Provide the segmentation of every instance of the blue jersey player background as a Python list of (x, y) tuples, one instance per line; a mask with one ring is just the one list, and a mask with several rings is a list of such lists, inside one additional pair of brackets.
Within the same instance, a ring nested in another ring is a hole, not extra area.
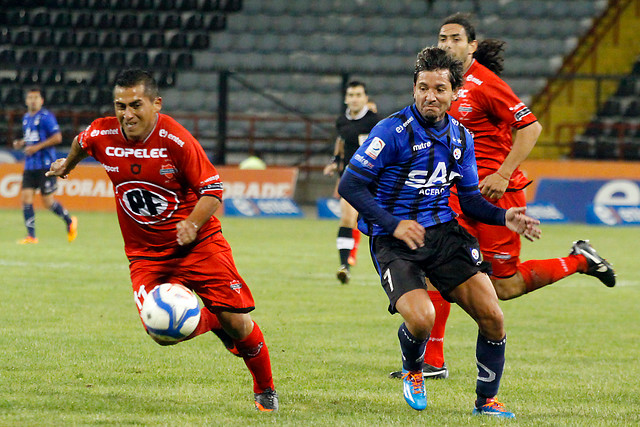
[(372, 258), (390, 302), (388, 310), (392, 313), (400, 313), (404, 320), (398, 332), (402, 356), (404, 398), (415, 410), (425, 410), (427, 403), (422, 367), (425, 348), (435, 317), (434, 307), (428, 295), (425, 280), (425, 275), (447, 300), (456, 303), (475, 320), (479, 328), (476, 349), (478, 373), (474, 414), (514, 417), (496, 398), (505, 361), (506, 334), (502, 314), (495, 291), (487, 273), (491, 265), (483, 261), (478, 242), (456, 222), (456, 215), (448, 205), (450, 187), (456, 183), (462, 208), (465, 214), (485, 223), (506, 226), (531, 240), (540, 237), (539, 221), (524, 215), (525, 208), (500, 209), (490, 204), (480, 195), (472, 135), (447, 112), (463, 82), (462, 63), (438, 48), (426, 48), (418, 54), (414, 74), (414, 103), (378, 123), (352, 158), (340, 182), (339, 192), (360, 214), (359, 229), (370, 236)]
[(22, 149), (25, 155), (25, 166), (23, 174), (21, 197), (25, 224), (28, 235), (17, 243), (24, 244), (33, 244), (38, 243), (35, 232), (35, 214), (33, 202), (35, 192), (39, 188), (44, 206), (65, 221), (68, 240), (73, 242), (77, 235), (77, 218), (70, 216), (67, 210), (53, 198), (53, 193), (57, 190), (56, 177), (48, 177), (44, 175), (56, 159), (56, 153), (55, 146), (61, 143), (62, 137), (56, 118), (51, 112), (43, 108), (44, 100), (42, 92), (39, 88), (32, 88), (27, 91), (25, 102), (28, 112), (24, 115), (22, 123), (24, 138), (13, 141), (13, 148)]

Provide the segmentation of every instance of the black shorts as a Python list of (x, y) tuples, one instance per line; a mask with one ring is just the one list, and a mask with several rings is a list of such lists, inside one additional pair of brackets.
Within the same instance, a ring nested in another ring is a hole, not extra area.
[(403, 241), (390, 236), (377, 236), (371, 239), (372, 258), (380, 276), (382, 285), (390, 301), (389, 310), (392, 314), (396, 312), (395, 304), (402, 295), (415, 289), (426, 289), (425, 275), (447, 301), (454, 302), (448, 297), (451, 291), (479, 272), (491, 273), (490, 263), (483, 261), (477, 240), (458, 224), (456, 220), (426, 228), (425, 246), (412, 251)]
[(42, 195), (47, 195), (51, 194), (57, 190), (57, 178), (53, 176), (48, 177), (44, 174), (50, 169), (36, 169), (34, 170), (24, 170), (23, 174), (22, 187), (23, 188), (39, 189)]

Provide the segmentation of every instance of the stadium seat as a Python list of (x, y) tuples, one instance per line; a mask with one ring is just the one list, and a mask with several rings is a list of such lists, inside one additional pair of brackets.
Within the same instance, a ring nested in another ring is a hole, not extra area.
[(134, 8), (134, 4), (132, 0), (113, 0), (112, 4), (112, 8), (117, 11), (130, 10)]
[(30, 16), (28, 10), (22, 9), (15, 10), (7, 10), (6, 21), (8, 26), (17, 27), (21, 27), (29, 25)]
[(103, 68), (104, 69), (98, 69), (92, 76), (88, 84), (92, 87), (107, 87), (110, 83), (109, 79), (109, 75), (107, 71)]
[(130, 32), (127, 36), (124, 45), (122, 45), (122, 47), (126, 47), (127, 49), (131, 49), (131, 48), (135, 49), (143, 47), (144, 43), (143, 42), (143, 36), (140, 32), (134, 31), (135, 32)]
[(35, 40), (35, 46), (42, 47), (47, 47), (55, 45), (55, 35), (54, 31), (47, 29), (37, 32)]
[(74, 29), (94, 29), (94, 14), (89, 12), (79, 12), (75, 17), (73, 24)]
[(92, 104), (96, 106), (105, 106), (113, 104), (113, 92), (109, 89), (98, 89), (95, 96), (92, 100)]
[(165, 46), (165, 37), (163, 33), (150, 33), (144, 45), (147, 48), (164, 48)]
[(33, 33), (29, 30), (22, 30), (16, 32), (14, 37), (13, 40), (13, 44), (16, 46), (29, 46), (33, 44)]
[(598, 114), (602, 117), (613, 117), (620, 116), (622, 113), (621, 103), (615, 98), (610, 98), (612, 99), (607, 100), (600, 110)]
[(138, 11), (143, 10), (154, 10), (155, 8), (155, 4), (154, 0), (138, 0), (138, 2), (137, 7), (134, 9)]
[(182, 27), (185, 30), (200, 30), (205, 28), (205, 20), (203, 15), (198, 13), (190, 15), (187, 19), (183, 20)]
[(109, 0), (94, 0), (92, 8), (96, 10), (106, 10), (111, 9), (111, 1)]
[(636, 85), (637, 77), (633, 75), (626, 77), (622, 79), (618, 88), (615, 95), (620, 96), (631, 96), (635, 95), (636, 91)]
[(204, 33), (198, 33), (196, 34), (195, 34), (191, 42), (189, 48), (194, 49), (203, 50), (208, 48), (210, 44), (210, 40), (208, 34)]
[(148, 68), (150, 62), (149, 57), (147, 53), (142, 51), (140, 52), (135, 52), (132, 56), (131, 60), (129, 61), (128, 66), (132, 68), (140, 68), (144, 69)]
[(142, 28), (144, 28), (148, 31), (149, 30), (156, 30), (161, 28), (159, 15), (157, 13), (151, 12), (143, 15), (142, 20)]
[(99, 33), (95, 31), (86, 31), (82, 36), (79, 41), (78, 47), (87, 48), (91, 48), (98, 47), (100, 43)]
[(165, 15), (163, 19), (161, 20), (162, 24), (161, 25), (164, 30), (173, 30), (181, 28), (182, 20), (181, 15), (170, 13)]
[(57, 29), (66, 28), (72, 27), (73, 23), (71, 13), (66, 11), (56, 11), (53, 18), (52, 23), (53, 28)]
[(224, 6), (225, 5), (221, 4), (220, 0), (203, 0), (199, 8), (200, 10), (205, 12), (218, 11), (222, 11), (224, 10)]
[(193, 11), (197, 10), (198, 5), (198, 1), (196, 0), (179, 0), (177, 6), (177, 10), (184, 11)]
[(185, 70), (192, 69), (194, 65), (194, 58), (193, 54), (189, 53), (180, 53), (177, 57), (174, 65), (176, 69), (181, 70)]
[(39, 64), (39, 56), (37, 51), (33, 50), (24, 50), (19, 54), (18, 59), (18, 65), (25, 67), (37, 67)]
[(120, 18), (117, 23), (117, 27), (124, 30), (132, 30), (130, 31), (138, 30), (138, 18), (136, 14), (127, 13), (120, 16)]
[(0, 51), (0, 64), (1, 64), (6, 67), (12, 68), (16, 65), (17, 61), (16, 57), (16, 53), (14, 49), (3, 49), (1, 50)]
[(77, 37), (75, 32), (71, 30), (65, 30), (61, 31), (57, 31), (59, 34), (57, 42), (57, 46), (61, 48), (66, 48), (75, 47), (77, 44)]
[(47, 103), (49, 105), (57, 107), (68, 106), (69, 102), (69, 94), (67, 90), (63, 88), (55, 89), (49, 97)]
[(91, 51), (86, 55), (86, 60), (84, 64), (86, 68), (100, 68), (104, 67), (106, 63), (105, 60), (105, 54), (101, 51)]
[[(122, 44), (121, 33), (117, 31), (105, 31), (102, 36), (100, 43), (100, 47), (107, 49), (120, 47)], [(133, 45), (129, 46), (135, 48), (140, 47), (140, 45)], [(132, 34), (140, 34), (138, 33), (129, 33)], [(129, 42), (129, 40), (126, 41)]]
[(636, 99), (633, 99), (627, 106), (623, 113), (623, 117), (627, 119), (640, 119), (640, 101)]
[(171, 67), (171, 56), (169, 53), (165, 52), (158, 52), (154, 57), (152, 63), (153, 68), (156, 69), (167, 69)]
[(65, 53), (62, 63), (63, 66), (69, 68), (76, 68), (80, 66), (83, 62), (83, 53), (79, 51), (75, 50), (70, 50)]
[(168, 47), (174, 49), (186, 49), (188, 46), (188, 40), (186, 34), (185, 34), (181, 32), (176, 32), (169, 40)]
[(108, 57), (107, 62), (111, 67), (124, 67), (126, 64), (126, 56), (124, 52), (119, 51), (115, 51), (115, 52), (110, 53)]
[(30, 24), (33, 27), (47, 27), (51, 25), (51, 16), (49, 12), (43, 11), (45, 12), (38, 12), (36, 13), (31, 17)]
[(159, 86), (163, 88), (175, 86), (177, 79), (176, 73), (172, 72), (163, 72), (158, 76), (157, 81)]
[(47, 87), (61, 85), (65, 83), (65, 76), (64, 71), (58, 69), (54, 69), (49, 72), (43, 79), (43, 84)]
[(107, 12), (103, 12), (99, 14), (97, 22), (97, 28), (102, 30), (106, 30), (116, 28), (116, 16), (112, 13)]
[(169, 11), (177, 9), (176, 8), (176, 0), (157, 0), (156, 6), (157, 10), (165, 11)]
[(210, 31), (214, 31), (212, 32), (220, 31), (224, 30), (227, 26), (226, 15), (219, 14), (215, 14), (210, 17), (206, 27)]
[(66, 71), (66, 87), (84, 87), (90, 85), (91, 73), (90, 71), (73, 70), (75, 71)]
[(13, 39), (11, 31), (7, 28), (2, 28), (0, 31), (0, 45), (11, 45)]
[(20, 106), (24, 104), (24, 95), (22, 89), (16, 87), (12, 87), (7, 91), (3, 100), (3, 105), (15, 107)]
[[(56, 50), (47, 50), (43, 55), (40, 64), (43, 66), (56, 67), (61, 65), (61, 58), (60, 51)], [(0, 63), (4, 63), (1, 60)]]

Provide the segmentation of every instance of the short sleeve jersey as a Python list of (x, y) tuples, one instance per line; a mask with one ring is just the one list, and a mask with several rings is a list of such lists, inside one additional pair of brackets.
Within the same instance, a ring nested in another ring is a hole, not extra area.
[(377, 114), (365, 108), (363, 115), (351, 119), (347, 112), (336, 119), (336, 127), (338, 134), (344, 141), (344, 163), (347, 164), (353, 155), (360, 146), (367, 138), (371, 130), (376, 124), (380, 120)]
[[(353, 156), (345, 173), (350, 173), (369, 184), (368, 188), (378, 205), (397, 218), (415, 220), (425, 227), (429, 227), (452, 220), (456, 215), (447, 204), (451, 185), (457, 184), (459, 193), (464, 194), (478, 193), (478, 178), (471, 134), (451, 116), (445, 115), (445, 125), (441, 130), (437, 130), (427, 124), (413, 104), (379, 122), (372, 130), (369, 137)], [(359, 229), (370, 236), (388, 234), (379, 224), (370, 224), (362, 217), (359, 221)]]
[[(29, 146), (37, 144), (60, 132), (59, 126), (55, 117), (51, 112), (46, 109), (42, 109), (32, 115), (27, 112), (23, 118), (22, 124), (25, 144), (25, 146)], [(56, 160), (56, 152), (55, 147), (51, 146), (40, 150), (25, 159), (25, 170), (49, 169), (51, 163)]]
[[(223, 190), (218, 173), (195, 138), (182, 126), (169, 116), (159, 114), (155, 128), (143, 142), (133, 142), (126, 139), (118, 121), (114, 116), (96, 120), (78, 136), (78, 142), (85, 151), (103, 165), (114, 186), (118, 218), (125, 245), (125, 252), (128, 257), (172, 257), (185, 250), (176, 243), (176, 224), (189, 215), (200, 197), (211, 196), (221, 199)], [(220, 221), (214, 216), (199, 229), (197, 242), (221, 230)]]
[[(511, 150), (513, 144), (512, 135), (512, 128), (521, 129), (538, 120), (528, 107), (517, 97), (509, 86), (493, 72), (478, 62), (474, 60), (465, 74), (465, 83), (458, 93), (458, 99), (452, 105), (448, 112), (472, 132), (474, 138), (476, 159), (478, 163), (478, 172), (481, 179), (494, 172), (499, 168)], [(530, 182), (518, 168), (511, 176), (509, 188), (518, 190), (526, 187)]]

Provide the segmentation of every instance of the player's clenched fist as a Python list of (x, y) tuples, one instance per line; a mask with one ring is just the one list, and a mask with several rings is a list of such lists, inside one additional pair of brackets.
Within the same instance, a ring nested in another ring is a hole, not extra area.
[(50, 171), (46, 172), (46, 176), (57, 176), (63, 178), (67, 178), (67, 174), (65, 172), (65, 164), (66, 158), (61, 158), (53, 162), (50, 166)]

